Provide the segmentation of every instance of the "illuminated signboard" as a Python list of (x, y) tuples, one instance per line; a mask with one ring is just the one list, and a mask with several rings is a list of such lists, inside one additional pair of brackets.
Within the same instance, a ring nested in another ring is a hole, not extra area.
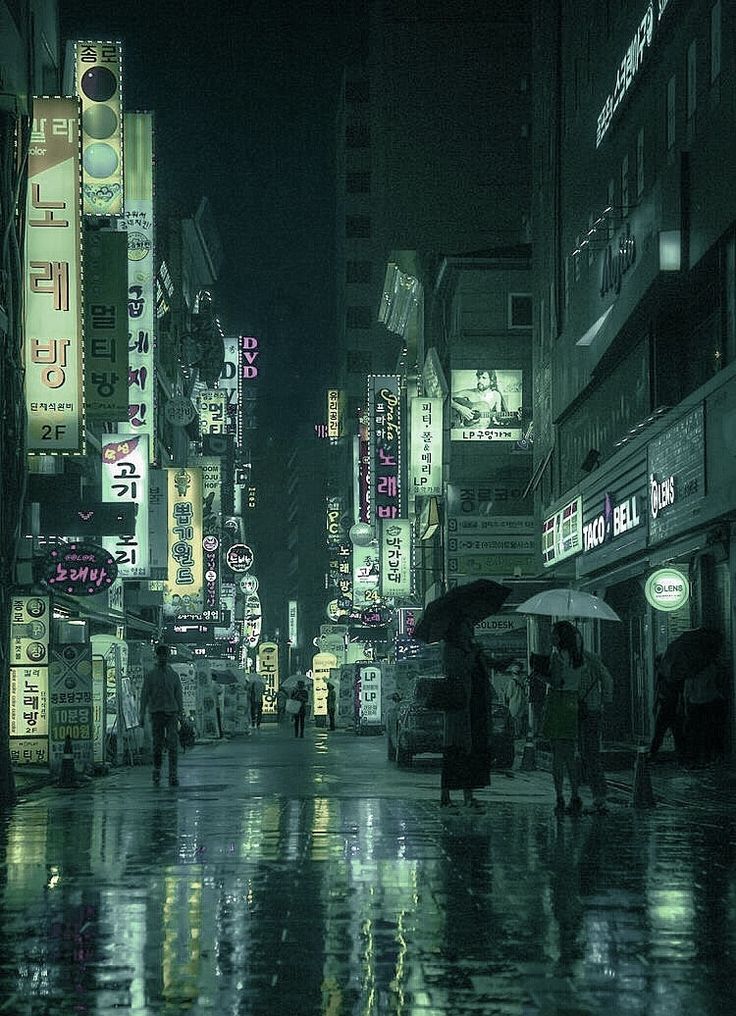
[(270, 642), (263, 642), (258, 649), (258, 671), (265, 685), (263, 700), (263, 714), (273, 714), (276, 710), (276, 697), (279, 686), (279, 652), (277, 644)]
[(11, 602), (9, 716), (10, 752), (12, 764), (46, 765), (49, 759), (48, 744), (48, 664), (50, 625), (50, 597), (28, 596), (13, 596)]
[(149, 458), (147, 434), (124, 434), (120, 433), (102, 441), (102, 501), (110, 503), (128, 502), (138, 505), (135, 526), (135, 533), (132, 537), (119, 535), (103, 537), (102, 544), (115, 558), (121, 578), (141, 578), (150, 576)]
[(43, 583), (57, 588), (67, 594), (75, 596), (95, 595), (109, 589), (117, 578), (118, 567), (110, 552), (93, 544), (73, 543), (54, 547), (48, 554), (43, 566), (43, 572), (40, 578)]
[(234, 544), (226, 550), (225, 560), (228, 567), (234, 573), (243, 573), (248, 571), (252, 566), (254, 559), (254, 555), (252, 549), (245, 544)]
[(222, 510), (222, 459), (217, 456), (197, 456), (194, 463), (202, 470), (203, 486), (203, 530), (205, 534), (218, 534), (220, 530)]
[(357, 664), (359, 691), (359, 725), (376, 725), (381, 723), (381, 669), (374, 665), (365, 665)]
[(225, 391), (227, 403), (226, 411), (227, 415), (226, 428), (226, 433), (236, 435), (236, 443), (239, 443), (240, 424), (239, 419), (239, 381), (240, 343), (238, 335), (223, 338), (224, 352), (223, 365), (218, 384), (219, 391)]
[(616, 75), (612, 90), (608, 95), (597, 119), (596, 138), (596, 148), (598, 148), (610, 127), (614, 116), (629, 90), (645, 59), (645, 52), (652, 44), (655, 31), (671, 0), (651, 0), (645, 10), (642, 18), (616, 70)]
[[(71, 742), (76, 772), (87, 772), (92, 768), (94, 723), (93, 719), (92, 648), (90, 644), (75, 643), (59, 645), (52, 649), (49, 673), (49, 763), (52, 772), (59, 772), (67, 736)], [(126, 715), (127, 726), (135, 726), (136, 718)]]
[(149, 437), (149, 461), (155, 460), (155, 418), (157, 409), (154, 360), (156, 311), (154, 261), (153, 163), (153, 115), (149, 113), (125, 113), (125, 216), (122, 224), (127, 232), (128, 250), (128, 338), (129, 360), (128, 383), (128, 408), (129, 424), (135, 433), (146, 433)]
[(321, 652), (313, 655), (312, 666), (312, 679), (313, 713), (314, 717), (327, 715), (327, 684), (330, 674), (330, 670), (338, 666), (337, 657), (331, 652)]
[(514, 442), (522, 439), (522, 370), (496, 370), (480, 368), (475, 370), (452, 370), (451, 375), (450, 407), (451, 411), (451, 439), (461, 441)]
[(582, 508), (582, 499), (577, 497), (546, 519), (543, 524), (542, 535), (542, 557), (544, 566), (548, 567), (574, 555), (580, 552), (583, 547)]
[(682, 571), (672, 567), (666, 567), (657, 570), (650, 574), (645, 583), (645, 596), (650, 605), (657, 610), (665, 612), (671, 612), (679, 610), (688, 602), (690, 595), (690, 587), (688, 579)]
[(236, 444), (241, 447), (244, 439), (244, 431), (254, 429), (256, 425), (255, 410), (256, 398), (255, 393), (256, 387), (254, 383), (259, 374), (257, 360), (260, 354), (259, 339), (253, 336), (240, 336), (238, 354), (238, 396), (239, 410), (237, 416)]
[(327, 394), (327, 436), (331, 439), (339, 439), (341, 431), (341, 392), (337, 389), (328, 389)]
[(354, 607), (359, 608), (372, 605), (380, 599), (379, 588), (380, 552), (377, 540), (372, 542), (366, 546), (353, 546), (352, 554), (353, 564), (353, 575), (352, 592)]
[(205, 535), (202, 540), (203, 554), (203, 574), (204, 580), (203, 611), (219, 611), (220, 603), (220, 577), (219, 573), (220, 561), (220, 538), (215, 535)]
[(199, 420), (199, 432), (201, 436), (211, 434), (222, 434), (226, 433), (227, 411), (227, 393), (223, 390), (213, 389), (204, 391), (197, 397)]
[(107, 422), (128, 421), (128, 308), (127, 301), (128, 281), (127, 234), (118, 231), (86, 228), (84, 238), (85, 326), (84, 332), (86, 411), (88, 419)]
[(171, 467), (167, 469), (168, 481), (168, 577), (164, 595), (177, 614), (182, 611), (197, 613), (202, 609), (203, 576), (202, 519), (202, 478), (201, 469), (194, 467)]
[(390, 519), (402, 516), (401, 462), (402, 414), (401, 378), (397, 375), (371, 375), (368, 380), (368, 393), (371, 465), (371, 488), (372, 516), (377, 519)]
[(608, 541), (615, 539), (641, 525), (640, 503), (637, 495), (633, 495), (617, 503), (611, 494), (605, 493), (602, 511), (583, 525), (583, 551), (587, 553), (598, 548)]
[(293, 647), (298, 646), (298, 601), (294, 600), (288, 600), (288, 638), (289, 644)]
[(442, 447), (443, 399), (434, 397), (414, 397), (410, 404), (410, 489), (413, 494), (425, 496), (439, 496), (443, 494), (442, 481)]
[(381, 526), (381, 553), (380, 584), (381, 594), (386, 597), (399, 597), (411, 595), (411, 559), (412, 545), (411, 522), (407, 519), (384, 520)]
[(111, 216), (123, 213), (123, 120), (121, 96), (122, 88), (122, 48), (119, 42), (76, 42), (74, 50), (76, 93), (80, 98), (82, 110), (82, 161), (84, 176), (83, 200), (85, 214)]
[(24, 264), (25, 343), (24, 348), (27, 450), (32, 453), (82, 453), (84, 443), (84, 418), (81, 236), (79, 138), (79, 107), (77, 99), (57, 98), (34, 98), (28, 170)]
[(251, 593), (246, 595), (244, 611), (244, 635), (247, 646), (252, 649), (256, 647), (260, 640), (262, 624), (262, 613), (260, 601), (257, 593)]

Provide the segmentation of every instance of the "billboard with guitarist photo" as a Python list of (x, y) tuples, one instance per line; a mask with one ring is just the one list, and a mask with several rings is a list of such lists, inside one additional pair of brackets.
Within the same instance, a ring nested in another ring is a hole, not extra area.
[(497, 370), (480, 368), (475, 370), (452, 370), (450, 402), (451, 414), (451, 439), (465, 441), (518, 441), (522, 436), (522, 370)]

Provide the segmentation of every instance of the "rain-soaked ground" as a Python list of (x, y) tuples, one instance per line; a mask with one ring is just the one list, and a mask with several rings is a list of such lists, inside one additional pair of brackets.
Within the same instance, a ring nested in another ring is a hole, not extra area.
[(290, 1014), (430, 1016), (448, 1014), (711, 1016), (736, 1013), (736, 932), (735, 823), (730, 795), (718, 794), (718, 773), (709, 776), (710, 795), (700, 794), (686, 775), (678, 786), (683, 806), (636, 812), (620, 794), (608, 816), (555, 819), (548, 773), (494, 775), (486, 815), (442, 815), (437, 805), (438, 768), (433, 762), (402, 773), (385, 760), (385, 740), (310, 729), (302, 742), (271, 726), (248, 738), (197, 747), (181, 763), (181, 787), (151, 787), (149, 768), (128, 769), (75, 790), (47, 790), (26, 799), (0, 826), (0, 1014)]

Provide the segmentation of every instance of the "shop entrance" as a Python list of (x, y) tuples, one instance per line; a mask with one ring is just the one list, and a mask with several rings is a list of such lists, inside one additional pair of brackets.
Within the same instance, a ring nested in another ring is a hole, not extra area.
[(644, 631), (646, 604), (641, 584), (635, 579), (630, 579), (606, 589), (605, 600), (619, 615), (621, 622), (603, 622), (599, 624), (599, 653), (603, 662), (612, 675), (614, 688), (613, 704), (604, 714), (603, 739), (610, 742), (644, 743), (650, 735), (651, 694), (649, 688), (649, 671), (646, 659)]

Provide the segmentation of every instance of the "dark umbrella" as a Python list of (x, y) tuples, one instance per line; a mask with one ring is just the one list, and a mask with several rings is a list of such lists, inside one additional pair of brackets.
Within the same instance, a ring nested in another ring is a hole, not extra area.
[(674, 640), (666, 649), (662, 662), (662, 668), (672, 684), (682, 683), (688, 676), (693, 676), (718, 657), (724, 636), (718, 629), (700, 627), (685, 631)]
[(442, 596), (428, 604), (421, 619), (414, 630), (414, 636), (423, 642), (432, 643), (445, 639), (448, 628), (461, 619), (467, 619), (474, 625), (490, 615), (497, 613), (511, 592), (511, 588), (486, 579), (480, 579), (455, 587)]
[(212, 671), (211, 674), (213, 680), (220, 684), (227, 685), (237, 683), (237, 677), (231, 670), (227, 669), (222, 671)]

